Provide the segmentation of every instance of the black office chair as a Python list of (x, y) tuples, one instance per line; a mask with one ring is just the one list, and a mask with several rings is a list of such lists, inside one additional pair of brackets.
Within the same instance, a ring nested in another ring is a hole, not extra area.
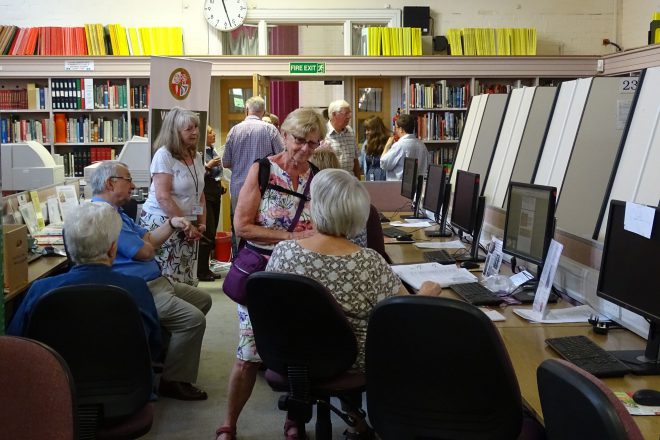
[(149, 348), (138, 307), (125, 290), (115, 286), (89, 284), (57, 288), (44, 296), (36, 303), (29, 318), (26, 336), (44, 342), (53, 348), (65, 359), (73, 374), (77, 391), (77, 410), (80, 438), (131, 439), (140, 437), (150, 430), (153, 419), (153, 407), (149, 401), (152, 390), (152, 374)]
[(21, 337), (0, 336), (0, 438), (16, 440), (48, 439), (55, 440), (76, 440), (75, 399), (75, 390), (72, 376), (66, 363), (59, 354), (41, 342)]
[(641, 440), (643, 436), (632, 417), (613, 392), (598, 378), (569, 362), (558, 359), (547, 359), (537, 368), (537, 381), (546, 430), (548, 440), (574, 440), (590, 438), (604, 440)]
[(280, 398), (279, 409), (288, 411), (288, 417), (302, 426), (312, 419), (313, 404), (317, 405), (316, 440), (332, 439), (330, 409), (352, 426), (355, 421), (330, 404), (330, 396), (341, 397), (345, 395), (364, 391), (364, 374), (349, 371), (357, 356), (357, 344), (355, 336), (341, 308), (327, 289), (315, 280), (299, 275), (268, 272), (251, 274), (247, 283), (247, 304), (253, 328), (257, 350), (267, 367), (266, 378), (274, 391), (288, 391), (287, 395)]
[(366, 346), (367, 404), (370, 422), (382, 440), (433, 439), (496, 439), (509, 440), (519, 438), (523, 422), (523, 409), (518, 383), (507, 352), (497, 330), (486, 315), (477, 308), (464, 302), (445, 298), (417, 296), (399, 296), (382, 301), (373, 310), (369, 321)]

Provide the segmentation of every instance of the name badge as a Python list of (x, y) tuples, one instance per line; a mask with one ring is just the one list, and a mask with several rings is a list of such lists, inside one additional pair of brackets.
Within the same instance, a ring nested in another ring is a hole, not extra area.
[(195, 215), (202, 215), (203, 213), (203, 208), (200, 204), (196, 203), (192, 205), (192, 214)]

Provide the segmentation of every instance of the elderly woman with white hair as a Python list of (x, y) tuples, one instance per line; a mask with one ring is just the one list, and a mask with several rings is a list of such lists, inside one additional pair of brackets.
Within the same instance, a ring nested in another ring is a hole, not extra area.
[[(345, 312), (356, 336), (358, 344), (358, 355), (354, 368), (364, 372), (365, 347), (368, 319), (371, 311), (378, 302), (388, 297), (407, 293), (401, 282), (381, 255), (372, 249), (361, 247), (347, 239), (365, 228), (370, 208), (370, 197), (363, 185), (347, 171), (339, 169), (324, 169), (317, 174), (311, 184), (311, 217), (316, 234), (301, 239), (283, 241), (276, 245), (267, 266), (266, 271), (293, 273), (313, 278), (327, 288)], [(360, 423), (354, 432), (345, 432), (346, 438), (351, 439), (373, 438), (366, 423)], [(426, 281), (418, 293), (435, 296), (440, 294), (441, 285)]]

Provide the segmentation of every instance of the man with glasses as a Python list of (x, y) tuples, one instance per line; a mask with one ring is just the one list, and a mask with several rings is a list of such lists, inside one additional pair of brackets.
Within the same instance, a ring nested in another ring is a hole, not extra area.
[(381, 155), (380, 162), (381, 168), (386, 171), (386, 180), (402, 180), (403, 174), (404, 161), (406, 157), (416, 158), (418, 162), (417, 169), (419, 174), (426, 175), (428, 166), (428, 150), (425, 144), (417, 138), (414, 132), (416, 121), (414, 117), (408, 114), (401, 114), (396, 121), (395, 128), (395, 133), (400, 137), (396, 142), (394, 136), (390, 137)]
[(152, 231), (148, 231), (135, 223), (120, 207), (128, 201), (135, 186), (126, 165), (118, 161), (105, 161), (100, 163), (90, 181), (93, 193), (93, 201), (108, 203), (119, 212), (122, 222), (121, 229), (117, 243), (117, 254), (113, 264), (113, 270), (122, 274), (140, 277), (146, 281), (155, 303), (161, 325), (170, 335), (167, 347), (159, 389), (159, 395), (182, 400), (207, 400), (207, 393), (193, 385), (197, 378), (202, 341), (206, 324), (205, 315), (210, 310), (212, 302), (210, 295), (196, 287), (172, 281), (162, 275), (160, 266), (154, 258), (156, 250), (175, 232), (179, 233), (182, 240), (186, 240), (191, 227), (190, 222), (183, 217), (172, 217), (162, 225)]
[(344, 100), (337, 100), (330, 103), (328, 107), (329, 120), (327, 126), (327, 133), (325, 143), (332, 147), (336, 154), (339, 160), (341, 168), (353, 174), (359, 179), (362, 173), (358, 160), (359, 156), (359, 152), (354, 131), (349, 125), (352, 115), (351, 106)]

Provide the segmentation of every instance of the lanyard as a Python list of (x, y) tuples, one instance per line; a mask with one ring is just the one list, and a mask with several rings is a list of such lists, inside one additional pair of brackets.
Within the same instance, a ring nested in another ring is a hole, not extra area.
[(196, 193), (196, 204), (199, 198), (199, 185), (198, 187), (199, 180), (196, 174), (195, 162), (196, 154), (194, 155), (192, 159), (192, 165), (193, 169), (191, 172), (190, 166), (184, 161), (186, 160), (183, 161), (191, 176), (195, 185)]

